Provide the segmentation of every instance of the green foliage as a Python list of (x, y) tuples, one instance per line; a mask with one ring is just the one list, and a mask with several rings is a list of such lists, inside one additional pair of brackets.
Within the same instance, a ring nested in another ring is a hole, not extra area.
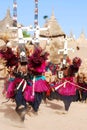
[(31, 34), (27, 33), (27, 31), (23, 31), (23, 36), (24, 38), (29, 37), (31, 36), (29, 35)]

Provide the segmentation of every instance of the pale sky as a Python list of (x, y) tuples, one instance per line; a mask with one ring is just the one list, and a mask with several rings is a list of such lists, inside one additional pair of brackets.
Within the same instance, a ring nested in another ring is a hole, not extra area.
[[(87, 37), (87, 0), (38, 0), (38, 5), (39, 9), (38, 13), (39, 21), (40, 28), (41, 27), (43, 26), (45, 22), (43, 18), (43, 16), (48, 15), (48, 18), (50, 18), (52, 13), (52, 10), (54, 10), (55, 18), (56, 16), (57, 21), (64, 32), (68, 35), (69, 35), (71, 31), (77, 37), (79, 36), (82, 31), (84, 31)], [(34, 0), (17, 0), (18, 7), (17, 10), (18, 22), (21, 23), (25, 26), (32, 25), (34, 25), (34, 9), (35, 5)], [(5, 17), (7, 9), (10, 8), (11, 14), (12, 17), (13, 15), (13, 0), (0, 0), (0, 20), (1, 20)]]

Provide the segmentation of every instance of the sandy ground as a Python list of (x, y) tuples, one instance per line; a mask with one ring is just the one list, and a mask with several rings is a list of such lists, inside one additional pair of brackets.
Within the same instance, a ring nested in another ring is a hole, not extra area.
[(15, 103), (11, 101), (4, 103), (2, 102), (6, 101), (5, 97), (2, 94), (2, 85), (0, 88), (0, 129), (3, 130), (87, 130), (87, 103), (75, 102), (72, 103), (68, 112), (69, 113), (64, 114), (63, 112), (64, 110), (64, 106), (62, 101), (52, 100), (54, 101), (48, 101), (47, 99), (47, 104), (43, 102), (41, 104), (39, 109), (38, 114), (33, 113), (31, 110), (27, 113), (25, 117), (25, 121), (24, 122), (20, 122), (20, 119), (18, 115), (15, 111)]

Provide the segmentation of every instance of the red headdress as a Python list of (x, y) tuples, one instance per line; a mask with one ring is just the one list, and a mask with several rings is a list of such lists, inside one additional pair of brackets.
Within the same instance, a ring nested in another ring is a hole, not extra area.
[(42, 48), (38, 47), (36, 47), (33, 54), (32, 53), (32, 57), (31, 55), (28, 60), (29, 60), (29, 62), (28, 67), (31, 72), (32, 70), (32, 73), (36, 74), (40, 74), (44, 72), (46, 65), (45, 63), (47, 59), (48, 53), (43, 51)]
[(79, 69), (79, 68), (81, 65), (82, 61), (79, 57), (75, 57), (73, 60), (71, 65), (69, 66), (68, 73), (69, 76), (74, 76), (76, 72), (77, 73)]
[(73, 63), (74, 67), (80, 67), (80, 66), (82, 62), (82, 61), (79, 57), (75, 57), (73, 60)]
[(5, 61), (6, 59), (6, 65), (7, 67), (11, 67), (17, 65), (18, 61), (18, 58), (13, 54), (15, 53), (13, 53), (11, 48), (7, 47), (6, 50), (0, 50), (0, 57), (4, 59)]

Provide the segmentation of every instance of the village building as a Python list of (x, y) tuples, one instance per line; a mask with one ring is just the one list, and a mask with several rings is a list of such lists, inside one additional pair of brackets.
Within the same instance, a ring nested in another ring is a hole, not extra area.
[[(49, 27), (49, 29), (44, 31), (40, 31), (40, 37), (43, 38), (47, 38), (49, 39), (49, 43), (48, 44), (44, 43), (44, 41), (39, 44), (43, 44), (40, 46), (45, 46), (42, 48), (45, 48), (50, 54), (49, 58), (51, 62), (53, 62), (55, 64), (61, 63), (60, 62), (63, 57), (63, 53), (59, 54), (58, 55), (58, 50), (64, 48), (64, 40), (66, 36), (66, 35), (60, 26), (54, 14), (54, 11), (52, 11), (52, 14), (50, 18), (48, 20), (47, 18), (43, 26), (44, 27)], [(73, 33), (69, 34), (71, 35), (66, 37), (71, 40), (67, 40), (68, 46), (68, 48), (73, 48), (74, 50), (74, 52), (70, 51), (68, 51), (68, 55), (71, 59), (75, 57), (76, 56), (78, 56), (82, 58), (84, 62), (86, 60), (86, 56), (87, 44), (87, 39), (83, 30), (80, 35), (77, 39), (74, 38)], [(10, 9), (8, 9), (5, 17), (1, 20), (0, 21), (0, 37), (8, 37), (9, 39), (10, 40), (17, 37), (17, 32), (15, 30), (11, 30), (8, 28), (9, 26), (12, 27), (13, 25), (13, 18), (12, 18), (10, 13)]]
[(13, 18), (12, 18), (10, 13), (10, 9), (7, 9), (7, 12), (5, 18), (4, 17), (1, 21), (0, 19), (0, 37), (7, 37), (7, 39), (14, 38), (18, 35), (14, 35), (17, 33), (14, 31), (9, 29), (9, 27), (13, 27)]
[(62, 30), (62, 29), (58, 23), (56, 18), (55, 17), (54, 12), (53, 10), (51, 17), (47, 20), (46, 21), (44, 25), (44, 27), (49, 27), (49, 29), (45, 31), (41, 31), (40, 33), (40, 37), (47, 38), (49, 39), (49, 44), (46, 45), (46, 49), (50, 54), (50, 58), (49, 56), (51, 63), (52, 61), (55, 65), (56, 64), (60, 63), (60, 58), (61, 60), (62, 56), (60, 53), (58, 56), (58, 50), (62, 48), (63, 48), (63, 40), (66, 36), (66, 35)]

